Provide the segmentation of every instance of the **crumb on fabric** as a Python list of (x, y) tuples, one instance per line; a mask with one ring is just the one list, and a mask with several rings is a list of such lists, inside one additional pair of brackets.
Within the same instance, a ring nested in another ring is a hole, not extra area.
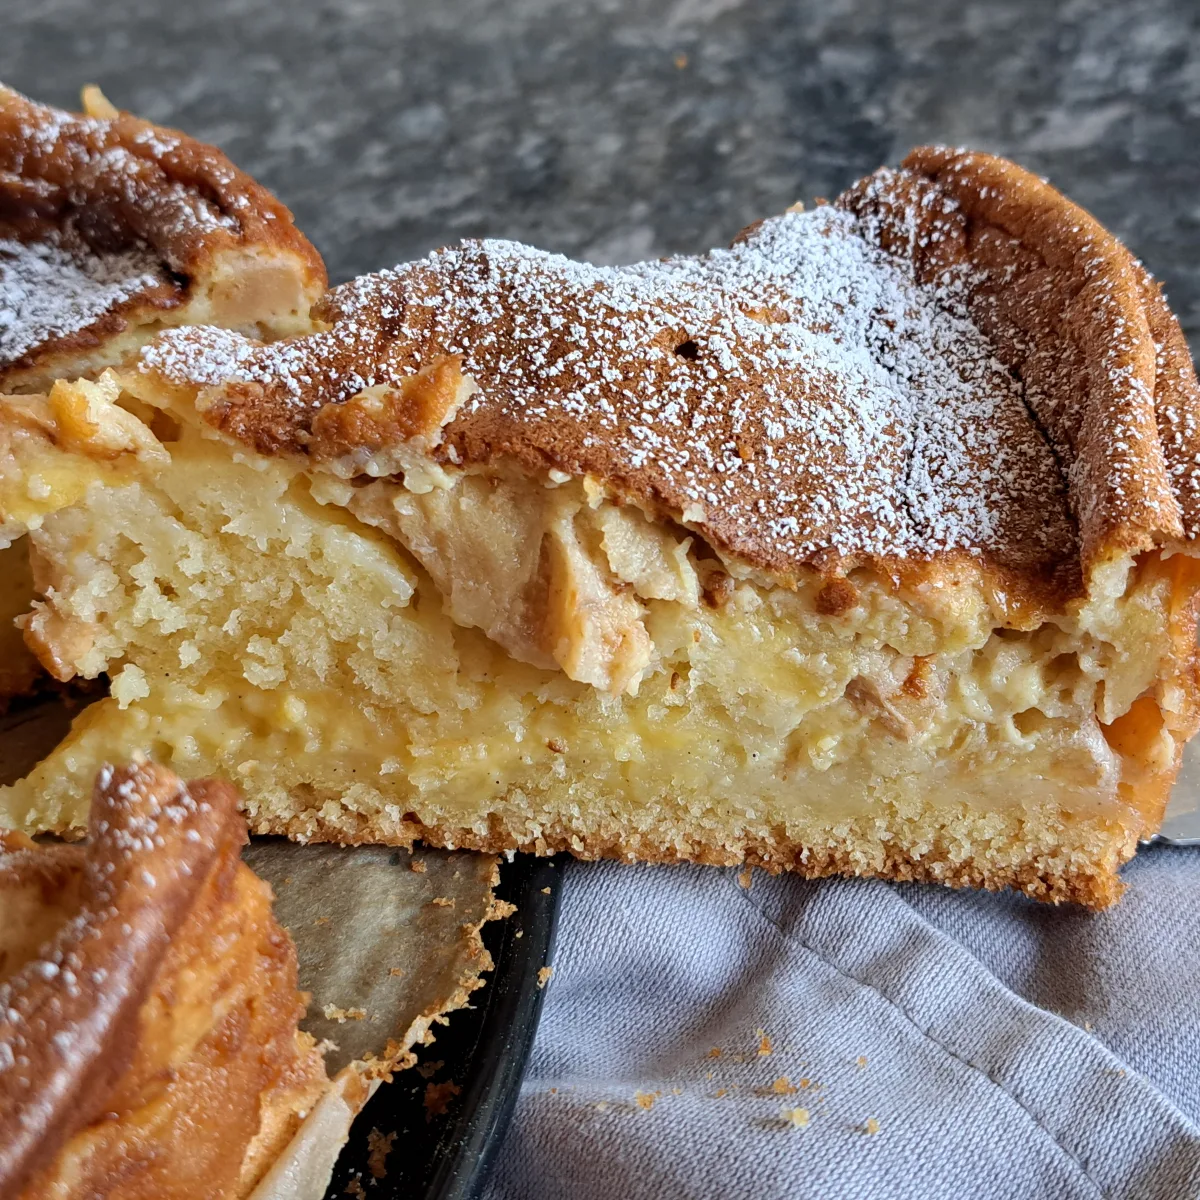
[(674, 59), (674, 64), (677, 70), (684, 70), (688, 65), (689, 61), (687, 53), (678, 53)]
[(737, 879), (738, 885), (745, 890), (750, 890), (753, 882), (753, 875), (752, 868), (747, 867), (737, 875)]
[(539, 989), (543, 989), (547, 984), (555, 972), (553, 967), (547, 966), (539, 969), (537, 977), (537, 985)]
[(756, 1031), (760, 1039), (757, 1051), (758, 1056), (768, 1056), (773, 1053), (773, 1049), (771, 1041), (764, 1030), (760, 1029)]
[(714, 1098), (722, 1098), (728, 1094), (728, 1089), (724, 1087), (720, 1087), (714, 1094)]
[(367, 1163), (369, 1171), (374, 1179), (384, 1179), (387, 1174), (386, 1161), (397, 1135), (395, 1131), (384, 1136), (377, 1128), (372, 1128), (368, 1135), (368, 1158)]
[(771, 1085), (774, 1093), (781, 1095), (786, 1095), (795, 1094), (798, 1089), (792, 1084), (787, 1076), (779, 1076)]
[(810, 1113), (807, 1108), (795, 1107), (786, 1107), (781, 1110), (781, 1118), (793, 1128), (806, 1128), (810, 1120)]
[(609, 1107), (608, 1102), (602, 1101), (595, 1104), (595, 1109), (597, 1112), (604, 1113), (608, 1111)]
[(864, 1129), (865, 1134), (872, 1137), (880, 1131), (880, 1123), (876, 1118), (872, 1117), (867, 1120)]
[(444, 1114), (447, 1110), (451, 1099), (461, 1093), (461, 1088), (452, 1081), (446, 1081), (439, 1083), (428, 1083), (425, 1092), (424, 1101), (427, 1123), (434, 1116)]
[(547, 886), (541, 889), (542, 894), (551, 895), (551, 888)]
[(864, 1068), (868, 1065), (868, 1059), (864, 1056), (860, 1055), (856, 1060), (856, 1066), (861, 1069)]
[(660, 1092), (648, 1093), (640, 1091), (635, 1093), (634, 1099), (637, 1105), (644, 1110), (648, 1111), (652, 1109), (657, 1099), (661, 1094)]
[(714, 1047), (708, 1052), (707, 1057), (713, 1059), (720, 1058), (724, 1052), (718, 1047)]

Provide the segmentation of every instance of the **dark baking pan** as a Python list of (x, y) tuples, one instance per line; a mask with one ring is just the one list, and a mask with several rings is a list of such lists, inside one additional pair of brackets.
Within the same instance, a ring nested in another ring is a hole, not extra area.
[[(332, 1178), (325, 1200), (343, 1200), (347, 1196), (436, 1200), (472, 1200), (481, 1195), (487, 1173), (499, 1149), (514, 1108), (535, 1035), (544, 996), (542, 970), (550, 965), (564, 861), (520, 855), (502, 866), (496, 894), (518, 908), (511, 918), (487, 923), (482, 936), (496, 965), (468, 1008), (451, 1014), (448, 1025), (438, 1027), (435, 1043), (421, 1050), (422, 1062), (377, 1091), (356, 1120)], [(371, 1170), (371, 1149), (390, 1133), (397, 1135), (381, 1165), (387, 1173), (377, 1178)], [(441, 1083), (446, 1111), (432, 1113), (426, 1102), (429, 1082)], [(448, 1083), (459, 1089), (456, 1094), (443, 1086)]]

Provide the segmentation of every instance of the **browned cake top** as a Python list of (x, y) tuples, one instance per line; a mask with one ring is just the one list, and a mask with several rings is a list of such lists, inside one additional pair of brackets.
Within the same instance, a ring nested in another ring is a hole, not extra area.
[(233, 787), (210, 781), (185, 786), (167, 770), (146, 766), (102, 771), (93, 798), (86, 852), (75, 846), (34, 847), (0, 855), (0, 922), (6, 893), (36, 878), (47, 905), (64, 907), (61, 892), (72, 875), (79, 876), (60, 917), (58, 931), (32, 960), (0, 970), (0, 1193), (15, 1197), (31, 1171), (46, 1166), (72, 1129), (96, 1116), (94, 1109), (127, 1065), (135, 1042), (137, 1012), (176, 930), (187, 915), (212, 868), (226, 856), (235, 863), (246, 836)]
[(914, 152), (901, 171), (880, 170), (829, 206), (785, 214), (750, 227), (728, 251), (601, 269), (504, 241), (471, 242), (336, 288), (319, 311), (327, 330), (267, 346), (213, 329), (171, 331), (146, 352), (144, 366), (176, 384), (196, 386), (209, 421), (263, 451), (321, 452), (319, 411), (373, 385), (396, 385), (420, 370), (457, 363), (480, 387), (459, 409), (436, 452), (443, 462), (466, 466), (504, 462), (598, 477), (618, 495), (684, 523), (727, 552), (785, 579), (807, 567), (836, 572), (864, 562), (888, 569), (964, 557), (1001, 571), (1010, 585), (1060, 597), (1080, 590), (1080, 558), (1091, 564), (1115, 541), (1131, 547), (1194, 536), (1197, 388), (1179, 331), (1144, 272), (1094, 221), (1042, 182), (1003, 160), (941, 149)]
[(314, 295), (326, 284), (320, 256), (295, 228), (288, 210), (215, 148), (123, 113), (110, 117), (83, 116), (36, 104), (0, 85), (0, 373), (34, 364), (40, 355), (95, 343), (123, 329), (130, 313), (171, 310), (186, 302), (193, 279), (203, 278), (221, 253), (254, 247), (289, 260), (307, 280)]

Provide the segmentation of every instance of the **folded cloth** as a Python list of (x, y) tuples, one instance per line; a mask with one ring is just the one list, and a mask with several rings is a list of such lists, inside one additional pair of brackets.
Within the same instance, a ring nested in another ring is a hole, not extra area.
[(854, 880), (809, 881), (754, 872), (749, 889), (735, 871), (574, 863), (566, 873), (555, 966), (532, 1060), (511, 1128), (487, 1191), (490, 1200), (671, 1197), (971, 1200), (1196, 1200), (1200, 1187), (1200, 851), (1158, 848), (1141, 853), (1125, 872), (1131, 889), (1118, 907), (1103, 914), (1043, 907), (1019, 898)]

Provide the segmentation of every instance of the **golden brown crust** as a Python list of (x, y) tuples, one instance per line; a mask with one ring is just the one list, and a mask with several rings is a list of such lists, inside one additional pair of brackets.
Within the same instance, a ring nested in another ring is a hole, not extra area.
[[(1157, 284), (1119, 241), (1092, 217), (1045, 182), (1001, 158), (940, 147), (914, 149), (903, 165), (914, 180), (899, 189), (909, 215), (930, 212), (929, 195), (950, 197), (957, 210), (935, 222), (905, 227), (906, 247), (922, 279), (933, 280), (965, 261), (971, 267), (970, 313), (1006, 365), (1022, 381), (1026, 401), (1047, 436), (1067, 478), (1085, 571), (1109, 556), (1193, 541), (1200, 527), (1200, 482), (1194, 473), (1200, 450), (1200, 392), (1185, 339)], [(897, 197), (881, 198), (868, 179), (840, 201), (879, 218)], [(897, 228), (898, 222), (883, 219), (881, 229)]]
[(995, 891), (1017, 890), (1037, 900), (1056, 904), (1068, 902), (1099, 910), (1116, 903), (1125, 889), (1117, 871), (1136, 851), (1137, 832), (1108, 820), (1088, 829), (1089, 842), (1071, 862), (1049, 848), (1016, 863), (989, 864), (981, 854), (965, 860), (944, 844), (928, 845), (919, 855), (899, 837), (882, 844), (869, 862), (847, 845), (818, 847), (784, 836), (748, 839), (734, 851), (702, 836), (617, 833), (596, 834), (562, 822), (543, 822), (536, 838), (506, 827), (499, 804), (486, 834), (459, 827), (430, 826), (407, 817), (400, 827), (384, 829), (364, 817), (360, 831), (350, 836), (342, 825), (325, 825), (319, 813), (308, 812), (290, 822), (261, 816), (253, 821), (254, 833), (283, 835), (310, 841), (326, 840), (350, 844), (392, 844), (411, 847), (415, 840), (430, 846), (490, 853), (521, 852), (544, 856), (565, 853), (584, 860), (608, 859), (659, 864), (695, 863), (712, 866), (758, 866), (772, 873), (788, 872), (812, 879), (840, 875), (978, 888)]
[[(0, 290), (9, 290), (17, 321), (0, 339), (0, 390), (26, 389), (91, 369), (106, 344), (143, 325), (148, 338), (162, 324), (233, 316), (231, 323), (251, 328), (283, 318), (293, 306), (302, 317), (328, 282), (320, 256), (294, 226), (289, 210), (215, 148), (122, 112), (112, 116), (78, 115), (39, 105), (0, 85)], [(47, 296), (43, 294), (56, 280), (78, 290), (78, 295)]]
[[(87, 846), (20, 849), (0, 861), (10, 883), (50, 878), (48, 858), (81, 882), (69, 899), (54, 937), (0, 983), (0, 1052), (8, 1067), (0, 1076), (0, 1191), (7, 1196), (43, 1196), (62, 1172), (84, 1191), (127, 1198), (197, 1194), (196, 1187), (212, 1186), (217, 1194), (242, 1194), (248, 1147), (280, 1104), (289, 1115), (299, 1097), (313, 1098), (324, 1082), (319, 1058), (295, 1033), (302, 1012), (293, 947), (270, 916), (269, 890), (239, 863), (245, 832), (233, 787), (212, 781), (185, 786), (169, 772), (147, 766), (102, 773), (94, 794)], [(268, 1149), (276, 1153), (290, 1131), (288, 1115)], [(187, 1128), (212, 1130), (215, 1137), (197, 1140)], [(47, 904), (61, 904), (58, 887), (45, 892)], [(255, 1178), (266, 1166), (262, 1161), (250, 1165)]]
[[(722, 552), (785, 583), (813, 569), (834, 579), (861, 565), (912, 586), (970, 576), (999, 599), (1005, 620), (1023, 627), (1087, 592), (1087, 572), (1114, 553), (1190, 543), (1200, 514), (1200, 485), (1189, 472), (1200, 447), (1200, 395), (1181, 334), (1155, 286), (1118, 241), (1046, 183), (1002, 159), (929, 147), (912, 153), (901, 171), (877, 171), (818, 214), (789, 214), (750, 228), (730, 252), (619, 269), (592, 269), (504, 243), (472, 243), (334, 290), (316, 312), (329, 328), (267, 348), (214, 330), (170, 333), (146, 353), (143, 366), (168, 387), (190, 387), (212, 425), (266, 453), (314, 454), (314, 432), (339, 425), (338, 412), (362, 388), (400, 388), (417, 370), (461, 368), (481, 389), (458, 412), (433, 455), (443, 467), (591, 475), (615, 497), (694, 530)], [(348, 452), (354, 429), (346, 428), (337, 449)]]

